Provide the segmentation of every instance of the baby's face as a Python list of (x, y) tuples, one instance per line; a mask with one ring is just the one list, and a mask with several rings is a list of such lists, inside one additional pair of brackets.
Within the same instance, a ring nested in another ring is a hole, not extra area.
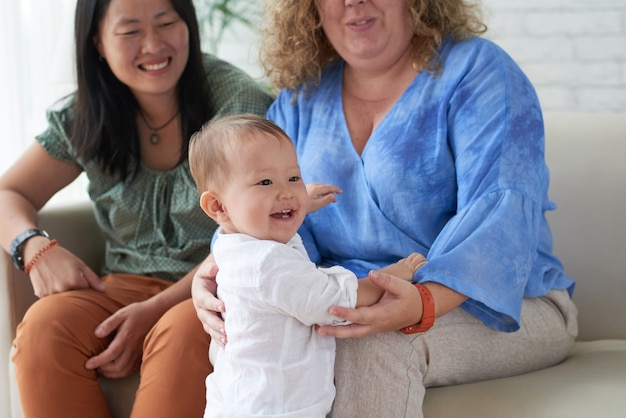
[(226, 184), (222, 194), (222, 202), (230, 222), (222, 227), (225, 233), (243, 233), (259, 239), (279, 241), (285, 243), (295, 234), (302, 223), (306, 214), (308, 197), (305, 185), (302, 179), (294, 147), (288, 140), (282, 141), (268, 135), (261, 134), (263, 138), (247, 143), (245, 147), (234, 152), (229, 158), (231, 166)]

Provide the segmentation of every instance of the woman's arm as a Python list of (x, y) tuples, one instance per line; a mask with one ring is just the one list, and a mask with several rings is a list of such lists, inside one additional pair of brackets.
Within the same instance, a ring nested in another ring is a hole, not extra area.
[(0, 199), (3, 203), (3, 215), (0, 219), (0, 243), (4, 249), (8, 251), (12, 240), (20, 233), (28, 229), (37, 227), (37, 213), (52, 196), (73, 181), (80, 173), (80, 169), (77, 167), (49, 156), (41, 145), (35, 143), (29, 147), (23, 155), (0, 177)]
[[(29, 229), (37, 229), (37, 213), (52, 196), (73, 181), (80, 173), (80, 169), (72, 164), (56, 159), (47, 154), (41, 145), (35, 142), (0, 178), (0, 198), (3, 214), (0, 218), (0, 244), (9, 253), (11, 241), (19, 234)], [(84, 263), (70, 252), (58, 245), (49, 249), (37, 262), (29, 274), (36, 296), (41, 297), (71, 289), (92, 287), (99, 290), (103, 288), (97, 275)], [(45, 237), (35, 236), (24, 243), (23, 254), (26, 263), (50, 241)]]
[[(321, 335), (328, 335), (343, 338), (356, 338), (380, 332), (394, 331), (421, 321), (423, 308), (419, 291), (409, 282), (382, 272), (372, 271), (369, 277), (372, 282), (383, 289), (385, 293), (377, 304), (367, 307), (362, 307), (353, 309), (335, 306), (330, 309), (330, 313), (352, 322), (352, 324), (340, 327), (322, 326), (317, 329)], [(435, 304), (435, 316), (439, 317), (459, 306), (467, 298), (459, 293), (437, 283), (429, 282), (424, 284), (431, 291)]]
[[(350, 309), (343, 307), (335, 306), (330, 309), (330, 313), (352, 322), (353, 324), (341, 327), (329, 326), (320, 326), (318, 333), (325, 335), (333, 335), (340, 338), (359, 337), (379, 332), (398, 330), (404, 327), (421, 321), (422, 311), (421, 296), (417, 290), (410, 282), (388, 274), (374, 271), (369, 277), (373, 284), (383, 289), (384, 294), (380, 301), (373, 306)], [(192, 295), (197, 314), (206, 332), (210, 334), (212, 339), (223, 347), (227, 342), (224, 323), (218, 313), (225, 311), (225, 305), (215, 296), (217, 287), (215, 280), (217, 268), (211, 254), (200, 267), (193, 278)], [(466, 298), (458, 293), (435, 283), (427, 283), (435, 301), (436, 316), (440, 316), (459, 306)]]

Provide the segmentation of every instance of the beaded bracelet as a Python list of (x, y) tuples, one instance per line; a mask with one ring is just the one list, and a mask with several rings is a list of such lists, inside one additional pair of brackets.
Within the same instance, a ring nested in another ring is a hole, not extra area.
[(24, 270), (26, 274), (29, 274), (32, 268), (39, 259), (42, 256), (50, 249), (55, 246), (58, 245), (58, 241), (56, 239), (52, 239), (54, 240), (49, 241), (46, 245), (39, 250), (26, 265)]

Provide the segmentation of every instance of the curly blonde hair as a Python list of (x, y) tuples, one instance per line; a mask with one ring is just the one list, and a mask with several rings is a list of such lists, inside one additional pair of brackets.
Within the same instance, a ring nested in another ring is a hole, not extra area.
[[(340, 57), (324, 33), (315, 0), (265, 0), (265, 23), (260, 51), (260, 59), (266, 74), (275, 88), (288, 88), (295, 92), (298, 86), (316, 86), (319, 82), (322, 70), (331, 62)], [(437, 49), (445, 36), (449, 35), (458, 40), (482, 34), (488, 29), (483, 22), (479, 4), (465, 0), (405, 0), (407, 4), (409, 15), (414, 31), (413, 41), (414, 67), (435, 72), (441, 71), (441, 64), (437, 58)]]

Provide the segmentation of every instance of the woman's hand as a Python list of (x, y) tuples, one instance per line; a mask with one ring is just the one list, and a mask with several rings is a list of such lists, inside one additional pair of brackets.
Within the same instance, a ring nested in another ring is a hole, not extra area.
[(352, 322), (352, 324), (345, 326), (321, 326), (317, 329), (319, 334), (333, 336), (341, 338), (355, 338), (377, 333), (398, 330), (406, 326), (414, 324), (421, 318), (423, 306), (419, 292), (414, 285), (409, 282), (383, 272), (371, 271), (368, 277), (375, 284), (386, 291), (380, 300), (374, 305), (354, 309), (336, 306), (330, 308), (330, 313), (334, 315)]
[(150, 330), (161, 316), (163, 312), (156, 307), (152, 299), (141, 302), (133, 303), (122, 308), (109, 317), (96, 328), (95, 335), (100, 338), (113, 337), (107, 348), (99, 354), (89, 359), (84, 366), (88, 369), (97, 369), (100, 374), (108, 378), (120, 378), (128, 376), (138, 369), (141, 363), (144, 339)]
[(192, 299), (197, 315), (203, 326), (204, 330), (210, 335), (213, 341), (224, 347), (227, 342), (227, 338), (223, 321), (221, 317), (220, 313), (225, 311), (224, 303), (216, 298), (217, 289), (216, 276), (218, 269), (211, 254), (199, 268), (193, 278), (192, 285)]
[(105, 286), (101, 281), (99, 276), (88, 267), (84, 262), (69, 251), (60, 246), (54, 246), (47, 251), (34, 265), (30, 271), (30, 279), (36, 296), (40, 298), (53, 294), (71, 290), (92, 288), (99, 291), (104, 291)]

